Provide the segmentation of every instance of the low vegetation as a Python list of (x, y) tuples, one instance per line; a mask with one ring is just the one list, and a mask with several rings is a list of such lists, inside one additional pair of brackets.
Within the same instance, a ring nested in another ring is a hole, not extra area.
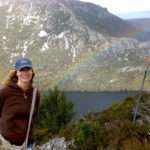
[(38, 143), (42, 143), (46, 142), (49, 138), (59, 133), (60, 130), (65, 127), (66, 124), (70, 122), (74, 114), (73, 109), (73, 104), (69, 101), (68, 101), (66, 97), (62, 91), (59, 91), (57, 87), (56, 87), (52, 90), (48, 90), (46, 94), (41, 98), (41, 105), (39, 115), (37, 121), (37, 125), (35, 129), (35, 131)]
[[(133, 110), (135, 106), (138, 96), (133, 97), (129, 97), (124, 100), (124, 102), (120, 103), (113, 104), (110, 108), (102, 112), (96, 113), (90, 113), (85, 116), (81, 119), (77, 121), (71, 121), (74, 113), (73, 110), (73, 105), (69, 102), (67, 100), (64, 94), (56, 88), (53, 91), (49, 90), (48, 94), (42, 98), (42, 103), (40, 112), (38, 120), (38, 126), (36, 129), (37, 140), (40, 141), (39, 144), (48, 141), (49, 138), (53, 138), (55, 136), (61, 136), (65, 137), (67, 141), (73, 140), (73, 144), (69, 146), (69, 150), (150, 150), (150, 124), (141, 121), (141, 123), (137, 122), (133, 124)], [(145, 99), (149, 99), (150, 95), (146, 94), (142, 96)], [(140, 120), (139, 116), (137, 120)]]
[(150, 125), (148, 124), (142, 123), (144, 124), (133, 123), (133, 109), (135, 105), (135, 101), (137, 98), (137, 96), (133, 98), (129, 97), (122, 103), (115, 104), (109, 108), (110, 109), (104, 111), (101, 113), (90, 113), (82, 119), (79, 121), (73, 124), (69, 124), (67, 128), (62, 132), (62, 136), (64, 136), (69, 140), (74, 139), (74, 143), (75, 144), (70, 147), (71, 150), (149, 150), (150, 148)]

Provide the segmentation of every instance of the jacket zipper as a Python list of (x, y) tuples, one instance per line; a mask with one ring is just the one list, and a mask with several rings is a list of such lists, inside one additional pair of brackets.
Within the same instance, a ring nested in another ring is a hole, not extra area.
[(22, 94), (24, 95), (24, 98), (26, 101), (27, 97), (26, 93)]

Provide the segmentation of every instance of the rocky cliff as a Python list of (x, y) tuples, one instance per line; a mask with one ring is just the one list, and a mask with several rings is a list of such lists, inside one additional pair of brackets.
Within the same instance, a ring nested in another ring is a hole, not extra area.
[(44, 0), (10, 0), (4, 1), (0, 0), (0, 44), (1, 48), (0, 59), (0, 79), (2, 80), (8, 71), (8, 70), (13, 68), (13, 64), (18, 57), (30, 57), (33, 61), (36, 74), (36, 78), (35, 81), (38, 86), (43, 89), (57, 85), (64, 90), (88, 90), (92, 91), (99, 90), (111, 90), (132, 89), (136, 89), (140, 82), (142, 77), (145, 63), (143, 57), (149, 54), (149, 42), (141, 43), (135, 39), (126, 37), (129, 34), (138, 32), (138, 30), (125, 21), (108, 12), (108, 10), (99, 6), (93, 4), (81, 2), (76, 0), (50, 0), (52, 1)]

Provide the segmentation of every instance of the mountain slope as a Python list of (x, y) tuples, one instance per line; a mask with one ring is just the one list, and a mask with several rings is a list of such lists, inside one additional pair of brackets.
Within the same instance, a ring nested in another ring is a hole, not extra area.
[(92, 29), (96, 31), (107, 35), (116, 36), (121, 34), (126, 33), (126, 34), (132, 30), (134, 30), (134, 28), (129, 24), (125, 21), (114, 15), (108, 12), (106, 8), (103, 8), (97, 5), (90, 3), (84, 3), (77, 1), (71, 1), (71, 8), (75, 15), (76, 15), (77, 19), (81, 20), (83, 23), (87, 25)]
[(150, 28), (149, 30), (150, 23), (150, 19), (148, 18), (144, 18), (140, 19), (131, 19), (127, 20), (128, 22), (137, 28), (140, 28), (141, 31), (140, 32), (136, 32), (132, 34), (132, 37), (135, 38), (140, 41), (149, 41), (150, 39)]
[[(44, 2), (41, 0), (22, 0), (4, 1), (0, 0), (0, 38), (1, 47), (0, 60), (0, 79), (2, 80), (10, 68), (11, 70), (15, 61), (18, 57), (30, 57), (33, 61), (36, 74), (36, 84), (41, 88), (53, 87), (57, 85), (63, 89), (68, 90), (94, 90), (131, 89), (135, 89), (139, 84), (145, 62), (143, 61), (143, 57), (148, 54), (148, 50), (143, 48), (148, 48), (149, 43), (140, 44), (136, 39), (124, 37), (113, 37), (113, 35), (117, 36), (118, 34), (126, 36), (122, 33), (133, 28), (122, 20), (109, 13), (106, 9), (100, 7), (89, 3), (85, 3), (73, 0), (54, 0), (50, 1), (46, 0)], [(131, 82), (134, 84), (128, 84), (135, 75), (137, 77)]]

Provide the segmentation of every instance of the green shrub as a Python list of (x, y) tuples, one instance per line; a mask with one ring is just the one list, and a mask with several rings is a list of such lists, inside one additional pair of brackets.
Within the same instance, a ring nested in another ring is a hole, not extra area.
[(57, 87), (56, 87), (52, 90), (48, 90), (48, 91), (43, 97), (42, 95), (41, 101), (41, 105), (37, 121), (37, 124), (36, 131), (38, 135), (38, 130), (47, 129), (51, 134), (55, 134), (59, 133), (60, 129), (61, 129), (69, 122), (70, 122), (74, 114), (73, 109), (73, 104), (69, 101), (67, 99), (64, 93), (65, 92), (59, 91)]

